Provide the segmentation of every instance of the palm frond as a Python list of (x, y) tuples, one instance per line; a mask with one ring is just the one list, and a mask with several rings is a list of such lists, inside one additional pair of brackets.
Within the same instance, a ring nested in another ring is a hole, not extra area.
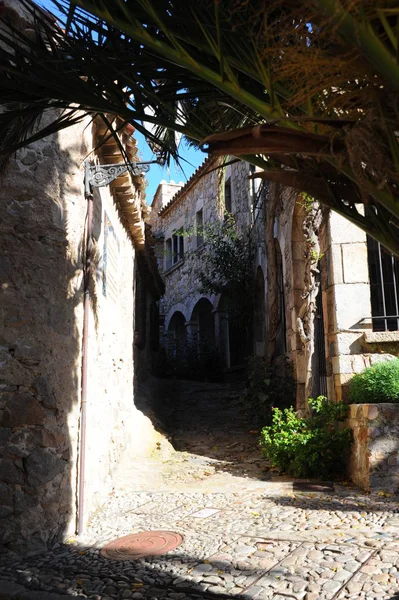
[[(83, 115), (101, 115), (108, 120), (111, 136), (116, 121), (133, 124), (166, 159), (177, 155), (175, 131), (196, 144), (207, 139), (211, 152), (239, 156), (276, 174), (272, 176), (304, 187), (317, 180), (320, 200), (357, 224), (398, 254), (399, 192), (399, 154), (398, 149), (399, 111), (397, 93), (399, 85), (398, 48), (396, 36), (397, 11), (394, 0), (267, 0), (204, 0), (196, 3), (180, 0), (52, 0), (61, 16), (59, 26), (31, 0), (22, 0), (28, 17), (24, 22), (7, 22), (0, 29), (0, 158), (33, 140), (74, 123)], [(377, 217), (362, 216), (355, 206), (361, 202), (375, 205)], [(50, 125), (40, 122), (41, 111), (55, 115)]]

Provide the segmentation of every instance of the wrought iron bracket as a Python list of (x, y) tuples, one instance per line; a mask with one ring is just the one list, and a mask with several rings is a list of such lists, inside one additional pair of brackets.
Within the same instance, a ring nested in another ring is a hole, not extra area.
[(146, 161), (142, 162), (135, 162), (111, 164), (99, 165), (91, 165), (86, 161), (86, 185), (93, 187), (104, 187), (108, 185), (122, 174), (128, 171), (134, 176), (138, 176), (148, 172), (151, 164), (157, 163), (159, 161)]

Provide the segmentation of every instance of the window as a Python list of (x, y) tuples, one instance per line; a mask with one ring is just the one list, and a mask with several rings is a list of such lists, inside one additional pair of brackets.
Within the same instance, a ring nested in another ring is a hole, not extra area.
[(165, 255), (166, 253), (165, 270), (171, 269), (170, 268), (180, 262), (184, 259), (184, 241), (183, 230), (181, 229), (173, 233), (172, 237), (167, 239), (166, 242)]
[(393, 255), (383, 248), (380, 243), (369, 237), (367, 238), (368, 253), (368, 259), (371, 299), (373, 331), (399, 331), (399, 261), (393, 257)]
[(232, 213), (232, 195), (231, 178), (227, 178), (225, 182), (224, 189), (224, 197), (225, 211), (228, 213)]
[(183, 231), (184, 230), (180, 229), (172, 236), (172, 240), (173, 256), (172, 264), (175, 264), (183, 260), (184, 256), (184, 242)]
[(204, 241), (203, 234), (203, 211), (201, 208), (196, 214), (196, 246), (198, 247), (202, 245)]
[(168, 270), (172, 265), (172, 238), (170, 238), (166, 240), (165, 245), (165, 270)]

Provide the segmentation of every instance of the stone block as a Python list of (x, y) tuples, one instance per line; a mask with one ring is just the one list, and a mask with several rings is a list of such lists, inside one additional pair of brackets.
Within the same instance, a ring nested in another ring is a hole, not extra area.
[(8, 402), (4, 411), (3, 422), (3, 426), (8, 427), (15, 427), (27, 425), (38, 425), (43, 423), (45, 419), (45, 412), (40, 402), (30, 394), (25, 392), (15, 392)]
[(355, 354), (360, 354), (362, 351), (362, 335), (358, 332), (340, 332), (335, 335), (336, 355)]
[(341, 244), (332, 244), (329, 251), (328, 258), (328, 286), (343, 283), (343, 274), (342, 257)]
[(368, 438), (372, 440), (380, 436), (381, 434), (381, 429), (378, 427), (368, 427), (367, 432)]
[(358, 227), (343, 217), (332, 211), (329, 218), (329, 225), (331, 241), (333, 243), (341, 243), (366, 242), (366, 233)]
[[(352, 374), (353, 370), (352, 357), (349, 355), (343, 355), (339, 356), (331, 358), (333, 373), (335, 375), (348, 374)], [(342, 384), (341, 379), (340, 382)]]
[(399, 343), (399, 331), (392, 331), (376, 332), (368, 331), (363, 333), (363, 338), (365, 343), (368, 344)]
[(57, 400), (55, 394), (50, 394), (50, 395), (42, 397), (42, 403), (44, 407), (52, 410), (56, 410), (58, 408), (57, 404)]
[(398, 440), (393, 437), (388, 437), (384, 435), (371, 441), (369, 445), (370, 452), (374, 454), (375, 453), (387, 456), (397, 451), (398, 447)]
[(44, 484), (50, 482), (57, 475), (63, 472), (67, 465), (66, 461), (58, 457), (46, 449), (36, 448), (32, 453), (25, 461), (26, 469), (28, 476), (28, 483), (33, 486)]
[(352, 404), (348, 406), (348, 418), (349, 420), (356, 419), (356, 417), (358, 410), (358, 405)]
[(359, 283), (369, 283), (368, 262), (368, 256), (366, 243), (351, 243), (342, 245), (343, 275), (343, 281), (348, 284)]
[(14, 352), (14, 358), (23, 364), (30, 365), (35, 365), (39, 363), (40, 354), (39, 350), (34, 342), (24, 339), (22, 339), (17, 341), (15, 345)]
[(378, 406), (376, 405), (368, 405), (368, 409), (367, 418), (370, 420), (374, 420), (378, 417), (379, 413)]
[(13, 461), (9, 458), (0, 458), (0, 481), (7, 483), (15, 484), (19, 484), (23, 483), (24, 478), (21, 470), (16, 467)]
[(23, 386), (29, 388), (32, 382), (32, 374), (31, 369), (22, 364), (13, 357), (8, 351), (0, 350), (0, 361), (2, 372), (2, 379), (11, 385)]
[(349, 382), (352, 380), (353, 376), (353, 374), (340, 374), (340, 382), (342, 386), (348, 386)]
[(50, 392), (47, 379), (43, 376), (39, 376), (34, 379), (32, 386), (35, 393), (41, 396), (47, 396), (51, 393)]
[(68, 440), (67, 436), (62, 433), (61, 430), (57, 431), (50, 431), (46, 429), (42, 429), (40, 433), (41, 438), (40, 443), (43, 447), (56, 448), (59, 452), (67, 448), (69, 440)]
[(370, 288), (368, 284), (357, 283), (355, 284), (338, 284), (333, 287), (335, 297), (336, 323), (338, 331), (356, 329), (366, 329), (367, 325), (363, 319), (370, 316), (371, 312), (370, 293)]

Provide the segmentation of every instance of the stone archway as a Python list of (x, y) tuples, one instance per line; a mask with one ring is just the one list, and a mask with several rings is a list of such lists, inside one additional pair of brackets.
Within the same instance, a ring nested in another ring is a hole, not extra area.
[(174, 358), (181, 358), (184, 354), (187, 342), (186, 329), (186, 320), (182, 312), (176, 311), (172, 316), (169, 322), (167, 333), (168, 343), (167, 343), (169, 355)]
[(204, 344), (215, 347), (215, 329), (213, 309), (212, 303), (206, 298), (202, 298), (195, 304), (191, 318), (191, 323), (196, 324), (196, 326), (198, 337), (199, 344)]
[(169, 327), (170, 322), (173, 316), (176, 312), (180, 312), (183, 315), (186, 322), (190, 320), (189, 319), (192, 311), (189, 306), (188, 309), (185, 304), (180, 303), (176, 303), (169, 309), (165, 317), (164, 328), (165, 326), (165, 331), (167, 331)]

